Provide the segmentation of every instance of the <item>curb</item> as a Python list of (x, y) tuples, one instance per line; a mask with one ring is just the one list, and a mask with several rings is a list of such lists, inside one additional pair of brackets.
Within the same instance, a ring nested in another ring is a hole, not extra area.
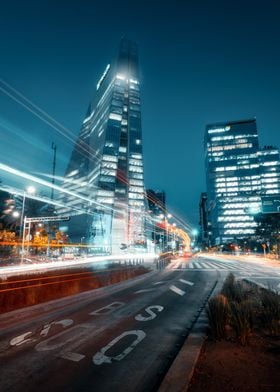
[(186, 392), (189, 386), (191, 380), (204, 342), (206, 338), (206, 332), (208, 325), (208, 319), (206, 313), (205, 306), (210, 298), (220, 292), (223, 284), (223, 280), (216, 281), (214, 285), (203, 301), (203, 303), (199, 311), (197, 318), (192, 325), (191, 330), (186, 340), (165, 376), (158, 389), (158, 392)]

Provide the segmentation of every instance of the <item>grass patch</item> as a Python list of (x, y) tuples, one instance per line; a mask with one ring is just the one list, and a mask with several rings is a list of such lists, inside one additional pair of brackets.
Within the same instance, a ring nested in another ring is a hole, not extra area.
[(212, 337), (217, 340), (231, 338), (233, 334), (235, 338), (243, 345), (248, 345), (250, 342), (250, 336), (257, 330), (270, 336), (280, 336), (280, 295), (274, 291), (265, 289), (250, 285), (242, 281), (236, 280), (234, 275), (231, 272), (227, 277), (221, 290), (221, 294), (210, 299), (206, 310), (208, 318), (210, 330)]

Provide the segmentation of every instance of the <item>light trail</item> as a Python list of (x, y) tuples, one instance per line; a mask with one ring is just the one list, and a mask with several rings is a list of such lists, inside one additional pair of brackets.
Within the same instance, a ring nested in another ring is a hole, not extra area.
[[(1, 78), (0, 81), (6, 88), (8, 88), (19, 97), (25, 101), (26, 103), (23, 102), (2, 87), (0, 87), (1, 91), (40, 119), (48, 125), (50, 126), (61, 135), (71, 141), (71, 143), (76, 144), (77, 137), (75, 133), (70, 130), (34, 103), (23, 94)], [(90, 159), (94, 159), (100, 161), (102, 157), (101, 154), (96, 152), (93, 148), (86, 145), (83, 140), (79, 143), (79, 147), (87, 154), (82, 153), (83, 156), (88, 157), (88, 153), (90, 153)], [(185, 222), (182, 218), (173, 213), (173, 219), (189, 232), (192, 230), (191, 226)], [(124, 172), (118, 171), (117, 175), (117, 179), (126, 184), (129, 185), (129, 181), (128, 181)], [(157, 201), (157, 204), (163, 213), (167, 214), (167, 210), (160, 201)], [(156, 202), (153, 198), (144, 193), (144, 197), (149, 200)], [(105, 205), (101, 207), (113, 210), (114, 209)], [(59, 189), (65, 193), (70, 193), (65, 192), (65, 188), (61, 188)], [(41, 114), (39, 114), (32, 109), (34, 108)], [(91, 201), (96, 204), (100, 204), (99, 203)], [(44, 115), (47, 119), (47, 120), (43, 117)], [(32, 108), (28, 107), (29, 104)], [(51, 120), (54, 124), (50, 123)], [(67, 181), (71, 183), (73, 181)], [(63, 181), (66, 182), (66, 179)], [(57, 128), (60, 127), (61, 129)]]
[(142, 259), (146, 262), (151, 262), (159, 258), (158, 254), (153, 253), (129, 253), (125, 254), (120, 254), (105, 256), (99, 256), (89, 257), (85, 259), (72, 260), (60, 261), (56, 261), (44, 263), (44, 262), (33, 264), (12, 266), (0, 267), (0, 277), (4, 275), (8, 275), (14, 273), (20, 273), (41, 271), (46, 270), (55, 269), (63, 267), (70, 267), (109, 261), (134, 261)]

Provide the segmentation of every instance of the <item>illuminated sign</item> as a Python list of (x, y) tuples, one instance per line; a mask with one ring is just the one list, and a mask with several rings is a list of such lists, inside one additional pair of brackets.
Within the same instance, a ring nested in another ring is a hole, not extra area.
[(209, 134), (214, 133), (221, 133), (227, 131), (228, 131), (232, 128), (229, 126), (227, 126), (223, 128), (219, 128), (209, 129), (208, 132)]

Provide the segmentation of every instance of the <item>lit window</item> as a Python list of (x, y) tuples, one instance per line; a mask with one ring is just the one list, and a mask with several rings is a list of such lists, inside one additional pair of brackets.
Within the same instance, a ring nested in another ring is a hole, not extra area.
[(112, 155), (103, 155), (103, 161), (117, 162), (117, 157)]
[(107, 176), (114, 176), (116, 175), (116, 171), (115, 170), (111, 170), (103, 168), (101, 170), (101, 174)]
[(113, 169), (117, 169), (117, 164), (114, 162), (109, 162), (103, 161), (102, 163), (102, 167), (105, 168)]
[(143, 173), (143, 169), (142, 167), (129, 165), (129, 170), (130, 172)]
[(128, 197), (129, 195), (129, 199), (144, 199), (144, 195), (142, 194), (129, 192)]
[(122, 121), (122, 115), (114, 113), (110, 113), (109, 118), (110, 119), (118, 121)]

